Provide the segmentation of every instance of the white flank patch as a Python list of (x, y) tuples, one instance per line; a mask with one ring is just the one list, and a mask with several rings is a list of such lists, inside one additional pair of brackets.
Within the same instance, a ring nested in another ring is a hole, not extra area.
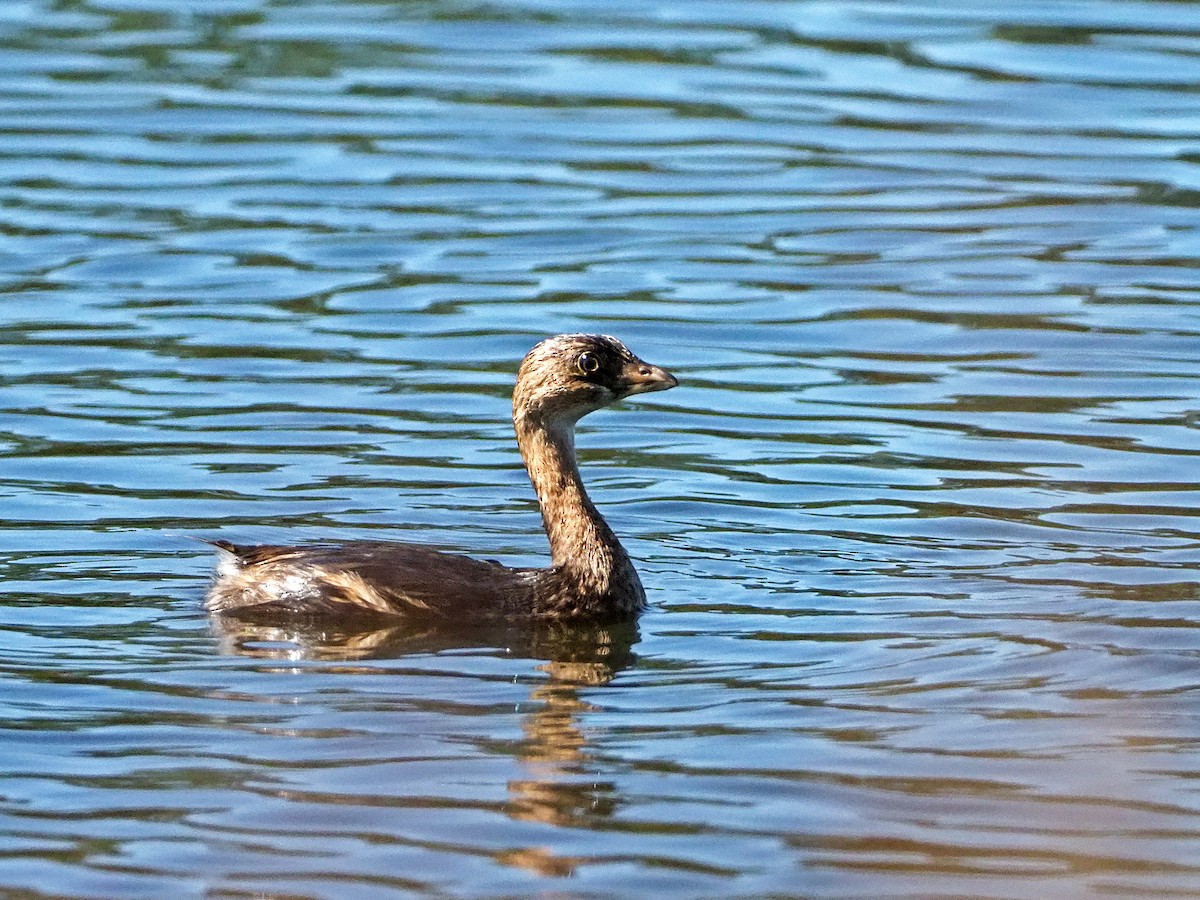
[(217, 547), (218, 556), (216, 570), (218, 577), (223, 579), (235, 577), (241, 570), (240, 562), (234, 554), (227, 550)]

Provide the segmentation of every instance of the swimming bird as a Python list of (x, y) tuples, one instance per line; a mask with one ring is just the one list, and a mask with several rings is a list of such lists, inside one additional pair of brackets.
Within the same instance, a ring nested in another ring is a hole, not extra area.
[(386, 617), (452, 624), (505, 620), (594, 621), (632, 618), (645, 607), (645, 592), (630, 557), (585, 491), (575, 455), (575, 425), (582, 416), (634, 395), (673, 388), (679, 383), (673, 375), (636, 357), (622, 342), (608, 335), (566, 334), (545, 339), (528, 352), (520, 366), (513, 394), (513, 421), (520, 453), (538, 500), (551, 552), (550, 565), (542, 568), (514, 568), (418, 544), (375, 541), (289, 546), (235, 544), (222, 540), (210, 541), (220, 553), (216, 576), (206, 598), (207, 609), (218, 614), (299, 617), (310, 620)]

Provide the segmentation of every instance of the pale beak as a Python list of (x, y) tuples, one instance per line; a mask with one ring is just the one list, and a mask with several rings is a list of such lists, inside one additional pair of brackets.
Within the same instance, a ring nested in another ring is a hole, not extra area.
[(620, 397), (626, 397), (637, 394), (667, 390), (677, 386), (679, 382), (675, 377), (664, 369), (650, 365), (639, 360), (627, 363), (622, 372), (622, 380), (626, 388), (621, 392)]

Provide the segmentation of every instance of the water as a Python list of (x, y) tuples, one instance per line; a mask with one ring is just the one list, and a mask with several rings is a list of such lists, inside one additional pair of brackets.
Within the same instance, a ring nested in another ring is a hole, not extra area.
[[(501, 2), (485, 4), (220, 0), (13, 0), (0, 6), (0, 576), (0, 893), (81, 896), (670, 896), (1171, 897), (1200, 895), (1197, 456), (1200, 452), (1200, 92), (1200, 15), (1186, 2)], [(386, 536), (435, 543), (523, 565), (543, 559), (544, 541), (506, 418), (515, 363), (540, 336), (570, 329), (613, 332), (684, 385), (587, 419), (579, 437), (588, 484), (639, 563), (652, 605), (636, 629), (439, 634), (213, 630), (199, 608), (212, 559), (189, 535), (265, 541)]]

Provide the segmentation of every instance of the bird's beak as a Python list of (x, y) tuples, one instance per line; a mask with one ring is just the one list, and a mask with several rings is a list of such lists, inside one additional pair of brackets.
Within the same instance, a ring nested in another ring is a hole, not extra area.
[(621, 394), (622, 398), (637, 394), (667, 390), (677, 386), (679, 382), (675, 377), (664, 369), (646, 363), (640, 360), (634, 360), (626, 365), (622, 373), (622, 380), (626, 386)]

